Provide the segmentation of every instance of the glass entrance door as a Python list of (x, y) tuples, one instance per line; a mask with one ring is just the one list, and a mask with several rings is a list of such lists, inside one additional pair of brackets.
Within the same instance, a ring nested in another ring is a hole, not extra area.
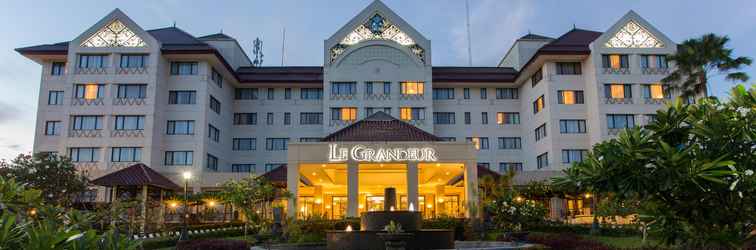
[(340, 219), (345, 217), (348, 201), (346, 196), (333, 196), (332, 199), (330, 212), (331, 216), (331, 219)]
[(370, 196), (366, 197), (366, 207), (367, 211), (383, 211), (384, 209), (384, 197), (382, 196)]

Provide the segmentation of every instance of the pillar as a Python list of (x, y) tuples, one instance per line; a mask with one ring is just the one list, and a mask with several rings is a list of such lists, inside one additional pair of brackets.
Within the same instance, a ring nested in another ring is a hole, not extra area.
[(474, 216), (478, 216), (478, 211), (480, 211), (478, 199), (478, 184), (477, 167), (477, 163), (473, 161), (465, 161), (464, 178), (465, 182), (464, 182), (466, 206), (465, 212), (465, 216), (469, 218)]
[(299, 181), (300, 177), (299, 170), (299, 165), (296, 163), (292, 163), (290, 162), (287, 166), (287, 188), (291, 195), (287, 204), (287, 216), (290, 218), (296, 218), (297, 212), (298, 212), (297, 208), (298, 190)]
[(147, 217), (147, 212), (148, 192), (148, 187), (147, 185), (143, 185), (142, 192), (142, 196), (141, 217), (141, 232), (145, 234), (146, 229)]
[(408, 210), (411, 203), (416, 211), (420, 211), (419, 202), (418, 185), (419, 187), (418, 180), (418, 163), (412, 162), (407, 164), (407, 182), (406, 180), (407, 186), (407, 198), (408, 203), (407, 206)]
[(358, 217), (359, 215), (358, 211), (359, 201), (359, 165), (356, 163), (348, 163), (347, 168), (347, 190), (348, 196), (347, 213), (347, 217)]
[(114, 228), (116, 225), (116, 217), (121, 215), (117, 215), (115, 214), (116, 208), (115, 204), (117, 201), (117, 192), (118, 186), (114, 185), (112, 188), (111, 193), (111, 206), (112, 214), (114, 215), (112, 219), (111, 220), (111, 228)]

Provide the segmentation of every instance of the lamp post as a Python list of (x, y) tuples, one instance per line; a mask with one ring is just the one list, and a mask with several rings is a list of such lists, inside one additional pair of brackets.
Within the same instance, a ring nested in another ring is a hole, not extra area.
[(182, 176), (184, 180), (184, 206), (183, 225), (181, 233), (179, 239), (179, 241), (188, 240), (188, 206), (188, 183), (192, 176), (191, 172), (187, 171), (185, 171), (182, 175)]

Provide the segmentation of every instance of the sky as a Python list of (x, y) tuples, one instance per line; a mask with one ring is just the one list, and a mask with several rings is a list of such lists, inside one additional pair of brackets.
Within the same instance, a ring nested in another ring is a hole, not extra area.
[[(247, 52), (251, 53), (252, 42), (257, 36), (263, 40), (264, 66), (280, 66), (283, 60), (287, 66), (320, 66), (323, 61), (323, 42), (374, 0), (343, 0), (209, 1), (152, 0), (42, 1), (32, 0), (18, 1), (4, 0), (0, 9), (0, 88), (5, 97), (0, 99), (0, 159), (10, 159), (21, 153), (28, 153), (32, 150), (41, 70), (41, 66), (15, 52), (13, 48), (66, 41), (75, 38), (114, 9), (119, 8), (145, 30), (174, 25), (196, 36), (222, 32), (237, 39)], [(675, 42), (711, 33), (730, 36), (735, 55), (754, 57), (756, 48), (752, 44), (756, 39), (756, 1), (737, 0), (698, 1), (682, 0), (668, 1), (646, 0), (608, 1), (569, 0), (531, 1), (499, 0), (469, 0), (473, 66), (495, 66), (518, 37), (528, 33), (557, 37), (574, 27), (604, 32), (628, 11), (634, 10)], [(461, 0), (382, 0), (395, 12), (432, 42), (432, 64), (438, 66), (454, 65), (466, 67), (468, 58), (465, 19), (465, 2)], [(720, 78), (714, 78), (713, 94), (724, 98), (733, 84)], [(284, 58), (282, 56), (282, 31), (285, 27), (286, 33)], [(745, 71), (756, 79), (756, 68), (748, 67)]]

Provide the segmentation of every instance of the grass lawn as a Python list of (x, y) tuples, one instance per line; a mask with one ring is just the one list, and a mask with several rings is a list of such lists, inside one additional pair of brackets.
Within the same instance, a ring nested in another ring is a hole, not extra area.
[(585, 238), (595, 240), (610, 246), (621, 248), (638, 248), (644, 246), (652, 245), (656, 245), (658, 243), (651, 239), (647, 239), (646, 244), (642, 243), (642, 237), (638, 236), (623, 237), (601, 236), (581, 235)]

